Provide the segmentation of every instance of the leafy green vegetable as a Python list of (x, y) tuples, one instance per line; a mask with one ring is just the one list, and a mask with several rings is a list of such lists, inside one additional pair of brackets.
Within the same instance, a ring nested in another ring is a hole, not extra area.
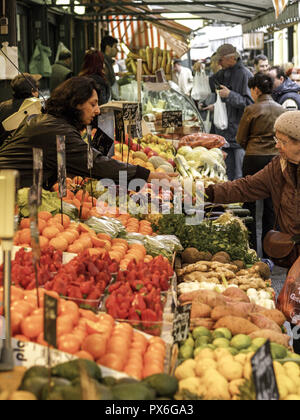
[[(42, 190), (42, 204), (39, 208), (39, 211), (47, 211), (53, 214), (58, 213), (61, 207), (61, 201), (57, 195), (57, 192), (53, 192)], [(30, 188), (24, 188), (19, 190), (17, 200), (20, 213), (22, 217), (29, 217), (28, 194)]]
[(184, 249), (191, 247), (196, 249), (214, 254), (221, 251), (225, 251), (231, 256), (232, 260), (241, 260), (248, 264), (253, 264), (258, 260), (255, 252), (249, 249), (248, 232), (246, 228), (242, 226), (238, 218), (232, 217), (221, 223), (213, 222), (210, 220), (203, 220), (200, 224), (191, 226), (187, 224), (185, 215), (179, 215), (172, 214), (165, 215), (158, 221), (158, 229), (161, 234), (174, 235), (179, 239)]

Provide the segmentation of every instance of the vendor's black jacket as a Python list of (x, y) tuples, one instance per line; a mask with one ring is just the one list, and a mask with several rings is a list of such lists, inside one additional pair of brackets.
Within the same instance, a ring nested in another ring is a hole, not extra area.
[(2, 124), (2, 122), (12, 115), (16, 112), (18, 111), (25, 99), (23, 98), (21, 99), (11, 99), (7, 101), (0, 103), (0, 147), (6, 139), (7, 139), (11, 132), (7, 132), (4, 128)]
[[(79, 131), (69, 122), (62, 118), (58, 118), (48, 114), (41, 114), (25, 120), (16, 131), (12, 139), (8, 139), (0, 149), (0, 169), (14, 169), (19, 171), (20, 175), (20, 187), (30, 187), (33, 183), (33, 155), (32, 148), (42, 148), (44, 157), (43, 162), (43, 176), (44, 188), (50, 188), (57, 180), (57, 162), (56, 139), (57, 135), (66, 135), (66, 163), (68, 176), (73, 176), (78, 175), (84, 177), (90, 177), (90, 172), (87, 168), (87, 145), (82, 139)], [(102, 155), (100, 152), (93, 149), (94, 159), (94, 167), (92, 171), (92, 177), (96, 179), (102, 179), (107, 178), (113, 180), (117, 185), (119, 181), (119, 171), (127, 171), (128, 182), (135, 178), (141, 179), (147, 181), (150, 173), (149, 171), (139, 166), (128, 165)]]

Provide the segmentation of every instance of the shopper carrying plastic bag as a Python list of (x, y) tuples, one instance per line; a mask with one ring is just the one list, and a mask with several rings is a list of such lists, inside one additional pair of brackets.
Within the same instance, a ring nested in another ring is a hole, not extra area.
[(192, 93), (191, 91), (191, 96), (195, 101), (199, 101), (201, 102), (205, 101), (210, 94), (211, 94), (211, 89), (209, 83), (209, 78), (206, 74), (204, 69), (202, 69), (201, 72), (196, 72), (194, 79)]
[(218, 91), (217, 92), (217, 100), (215, 104), (214, 111), (214, 126), (220, 130), (226, 130), (228, 127), (228, 118), (226, 105), (222, 100)]

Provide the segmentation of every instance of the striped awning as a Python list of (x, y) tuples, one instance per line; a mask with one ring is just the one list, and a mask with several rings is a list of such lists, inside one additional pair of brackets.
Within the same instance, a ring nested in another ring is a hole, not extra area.
[[(158, 47), (164, 50), (171, 50), (179, 57), (185, 54), (189, 49), (188, 45), (183, 36), (181, 38), (179, 35), (170, 33), (158, 25), (145, 21), (135, 20), (128, 16), (120, 15), (118, 16), (110, 16), (109, 19), (110, 23), (109, 24), (110, 35), (122, 42), (126, 44), (129, 49), (134, 52), (138, 52), (139, 50), (148, 46), (154, 48)], [(123, 51), (120, 51), (118, 59), (124, 59), (125, 55)]]

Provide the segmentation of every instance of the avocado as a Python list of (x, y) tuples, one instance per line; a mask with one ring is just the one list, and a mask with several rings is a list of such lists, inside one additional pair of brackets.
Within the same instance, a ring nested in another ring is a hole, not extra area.
[(193, 338), (196, 339), (201, 336), (206, 336), (210, 338), (211, 340), (212, 336), (212, 335), (211, 331), (204, 327), (200, 326), (198, 327), (196, 327), (193, 331)]
[(156, 395), (154, 389), (149, 388), (146, 384), (138, 383), (139, 384), (131, 383), (125, 384), (119, 384), (112, 387), (113, 399), (116, 400), (154, 400)]
[(251, 338), (249, 336), (242, 334), (238, 334), (233, 337), (230, 343), (230, 346), (235, 348), (238, 350), (242, 350), (246, 349), (251, 346), (252, 342)]
[(155, 390), (157, 394), (158, 397), (170, 397), (170, 398), (174, 396), (178, 390), (178, 382), (176, 378), (168, 375), (164, 373), (160, 373), (162, 374), (158, 374), (152, 375), (143, 380), (143, 383), (145, 383)]
[(113, 386), (117, 384), (118, 382), (116, 378), (110, 377), (105, 377), (101, 379), (101, 383), (106, 386)]
[(179, 354), (179, 358), (183, 359), (185, 360), (193, 357), (194, 349), (195, 348), (189, 345), (184, 344), (184, 345), (180, 347)]
[(287, 349), (284, 347), (276, 343), (271, 342), (273, 343), (270, 344), (272, 357), (274, 359), (283, 359), (287, 357)]
[(210, 341), (210, 337), (205, 336), (201, 336), (197, 338), (195, 342), (195, 348), (200, 347), (200, 346), (209, 344), (211, 340)]
[(72, 387), (72, 383), (68, 380), (63, 378), (58, 378), (52, 377), (49, 384), (49, 381), (43, 386), (41, 396), (41, 400), (46, 401), (44, 400), (48, 400), (49, 395), (54, 392), (61, 395), (63, 397), (61, 390), (67, 387), (69, 388)]
[(35, 395), (38, 400), (41, 400), (42, 396), (43, 386), (48, 385), (49, 379), (45, 377), (39, 377), (35, 376), (37, 377), (30, 377), (22, 381), (21, 386), (20, 384), (19, 390), (23, 391), (27, 391), (30, 392)]
[(80, 376), (80, 363), (86, 368), (88, 376), (97, 380), (101, 382), (102, 375), (101, 368), (94, 362), (88, 360), (82, 359), (73, 360), (56, 366), (51, 369), (52, 376), (56, 376), (65, 378), (71, 380), (71, 381), (75, 379)]
[(34, 366), (26, 371), (23, 377), (22, 382), (26, 380), (27, 379), (35, 377), (49, 378), (49, 371), (46, 367), (42, 366)]
[(118, 380), (117, 380), (116, 384), (122, 384), (135, 383), (139, 383), (139, 381), (133, 378), (122, 378)]

